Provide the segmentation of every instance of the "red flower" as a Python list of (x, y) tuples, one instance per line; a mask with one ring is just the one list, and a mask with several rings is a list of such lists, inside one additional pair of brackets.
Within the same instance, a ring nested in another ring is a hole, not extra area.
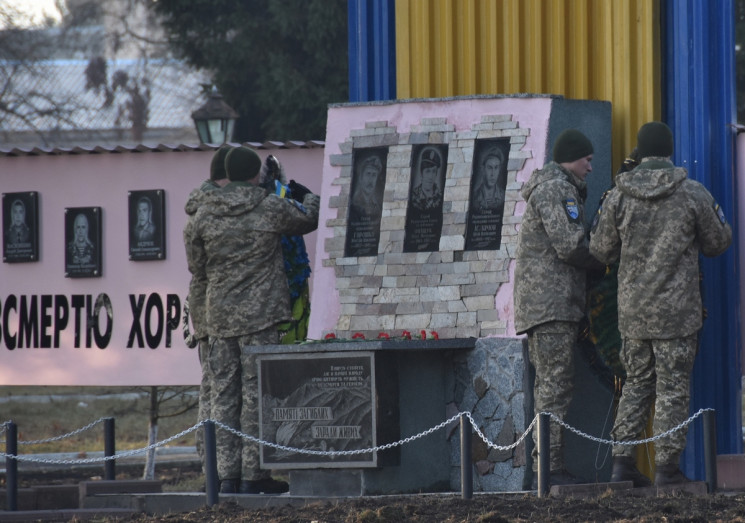
[(425, 330), (421, 330), (420, 333), (421, 339), (426, 340), (427, 337), (426, 332)]
[(364, 334), (360, 333), (361, 332), (356, 332), (352, 337), (352, 339), (365, 339), (365, 338)]
[(410, 340), (412, 339), (412, 336), (410, 332), (406, 330), (405, 329), (402, 333), (402, 335), (405, 339)]
[(439, 338), (438, 333), (436, 331), (432, 331), (431, 333), (433, 337), (433, 339), (438, 340)]
[(389, 334), (382, 332), (380, 332), (378, 336), (378, 339), (386, 339), (386, 340), (390, 339), (390, 338)]
[(334, 333), (333, 332), (329, 332), (331, 333), (326, 334), (324, 338), (325, 339), (335, 339), (336, 337)]

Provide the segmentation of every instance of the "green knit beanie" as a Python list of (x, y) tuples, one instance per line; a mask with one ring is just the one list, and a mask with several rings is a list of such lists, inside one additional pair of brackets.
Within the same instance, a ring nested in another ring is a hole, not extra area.
[(228, 145), (222, 145), (215, 153), (212, 158), (210, 168), (210, 180), (215, 181), (221, 180), (227, 177), (225, 166), (225, 159), (228, 153), (233, 148)]
[(553, 150), (553, 160), (557, 163), (570, 163), (590, 155), (594, 152), (593, 146), (590, 140), (582, 133), (575, 129), (568, 129), (559, 134), (554, 143)]
[(244, 146), (240, 146), (232, 149), (228, 152), (225, 161), (225, 167), (227, 172), (227, 176), (230, 181), (247, 181), (256, 177), (259, 173), (262, 162), (259, 156), (254, 150)]
[(668, 157), (672, 155), (673, 151), (673, 138), (671, 129), (664, 122), (653, 121), (645, 124), (639, 129), (637, 137), (637, 148), (640, 158), (651, 157)]

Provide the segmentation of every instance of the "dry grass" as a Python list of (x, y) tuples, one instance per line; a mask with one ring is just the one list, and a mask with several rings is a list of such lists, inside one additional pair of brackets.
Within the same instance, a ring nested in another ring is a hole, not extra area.
[[(67, 434), (102, 418), (113, 417), (115, 421), (116, 445), (117, 450), (141, 448), (147, 445), (150, 401), (150, 387), (14, 387), (0, 387), (0, 422), (13, 421), (17, 426), (19, 442), (45, 439)], [(163, 398), (159, 410), (161, 417), (158, 423), (158, 440), (166, 439), (194, 425), (197, 419), (196, 404), (197, 387), (170, 387), (158, 389), (161, 394), (166, 393), (169, 398)], [(69, 452), (104, 451), (103, 424), (99, 423), (94, 427), (74, 436), (57, 441), (24, 447), (22, 453)], [(194, 431), (184, 437), (171, 444), (194, 446)]]

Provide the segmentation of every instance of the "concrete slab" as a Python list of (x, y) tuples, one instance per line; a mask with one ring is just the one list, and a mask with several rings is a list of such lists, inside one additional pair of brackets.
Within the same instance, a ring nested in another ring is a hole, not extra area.
[(717, 488), (721, 490), (741, 490), (745, 489), (745, 454), (739, 454), (735, 455), (721, 455), (717, 456)]
[(549, 495), (553, 497), (578, 498), (588, 498), (597, 497), (609, 491), (628, 491), (633, 489), (633, 482), (629, 481), (624, 481), (620, 482), (587, 483), (583, 484), (563, 485), (552, 485), (549, 491)]

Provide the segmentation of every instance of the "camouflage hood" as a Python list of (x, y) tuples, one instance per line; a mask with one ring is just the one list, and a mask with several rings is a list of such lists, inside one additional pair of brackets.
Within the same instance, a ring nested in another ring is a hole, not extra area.
[(586, 183), (578, 178), (555, 162), (550, 162), (541, 169), (536, 169), (532, 174), (529, 180), (522, 188), (521, 193), (526, 202), (532, 193), (540, 184), (553, 180), (564, 180), (570, 183), (576, 187), (583, 198), (586, 194)]
[(257, 207), (270, 194), (264, 189), (246, 182), (231, 182), (221, 190), (210, 192), (204, 202), (208, 205), (211, 213), (217, 216), (239, 216), (248, 213)]
[(641, 164), (631, 171), (618, 174), (616, 178), (616, 185), (621, 192), (635, 198), (642, 200), (655, 200), (669, 196), (687, 179), (687, 172), (684, 168), (676, 167), (665, 158), (650, 157), (643, 160)]
[(219, 189), (219, 186), (210, 180), (205, 180), (199, 188), (195, 189), (190, 193), (185, 206), (185, 211), (187, 215), (192, 216), (196, 213), (198, 209), (204, 202), (208, 193)]

